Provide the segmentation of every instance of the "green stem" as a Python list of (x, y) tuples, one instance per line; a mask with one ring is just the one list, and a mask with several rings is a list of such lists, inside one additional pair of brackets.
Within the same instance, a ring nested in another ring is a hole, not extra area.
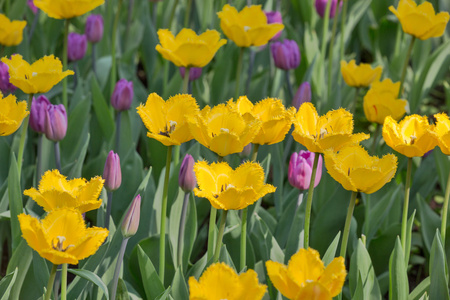
[(190, 67), (185, 67), (185, 74), (183, 79), (183, 83), (182, 92), (183, 94), (187, 94), (188, 92), (189, 79), (190, 73)]
[(10, 7), (10, 0), (6, 0), (5, 7), (5, 15), (8, 15)]
[[(172, 8), (170, 16), (168, 25), (166, 27), (171, 29), (172, 24), (174, 24), (173, 20), (175, 15), (176, 7), (177, 9), (179, 0), (175, 0), (175, 2)], [(156, 26), (155, 27), (156, 29)]]
[(237, 68), (236, 75), (236, 83), (235, 88), (234, 101), (237, 101), (238, 98), (240, 93), (240, 78), (242, 70), (242, 65), (244, 49), (246, 48), (242, 47), (240, 49), (239, 55)]
[(108, 191), (107, 194), (107, 204), (106, 208), (104, 224), (104, 228), (108, 229), (109, 230), (110, 217), (111, 215), (112, 205), (113, 193), (112, 191)]
[(408, 208), (409, 202), (410, 188), (411, 182), (412, 162), (412, 158), (408, 156), (407, 172), (406, 176), (405, 189), (405, 196), (403, 210), (402, 222), (401, 231), (401, 238), (402, 246), (404, 253), (404, 257), (406, 257), (406, 242), (407, 228)]
[(37, 187), (39, 184), (41, 176), (42, 170), (42, 158), (43, 154), (42, 152), (43, 134), (39, 132), (38, 141), (37, 154), (36, 171), (35, 186)]
[(167, 151), (165, 177), (164, 185), (162, 202), (161, 217), (161, 223), (160, 244), (160, 248), (159, 271), (159, 276), (162, 283), (164, 284), (165, 259), (165, 242), (166, 222), (167, 206), (168, 190), (170, 174), (170, 170), (172, 154), (172, 146), (168, 146)]
[(189, 24), (189, 20), (192, 3), (192, 0), (188, 0), (187, 2), (187, 6), (185, 12), (184, 27), (186, 28), (190, 27), (188, 26)]
[[(69, 31), (70, 19), (66, 19), (65, 22), (64, 27), (64, 31), (63, 52), (63, 71), (67, 70), (68, 62), (68, 35)], [(67, 77), (65, 77), (62, 82), (63, 86), (63, 89), (62, 102), (68, 112), (68, 104)]]
[[(339, 7), (342, 0), (339, 0), (336, 4), (335, 10), (336, 12), (334, 16), (333, 24), (332, 29), (332, 33), (330, 41), (329, 49), (328, 54), (328, 72), (327, 91), (327, 95), (329, 98), (331, 94), (332, 84), (332, 74), (333, 56), (333, 52), (335, 41), (337, 28), (338, 14)], [(327, 1), (330, 2), (332, 1)]]
[(50, 300), (56, 275), (57, 271), (57, 266), (59, 265), (53, 264), (48, 282), (46, 289), (46, 294), (45, 292), (44, 300)]
[(323, 25), (322, 39), (321, 52), (321, 66), (325, 61), (325, 56), (327, 41), (327, 36), (329, 28), (329, 17), (331, 9), (331, 2), (333, 1), (327, 1)]
[[(23, 123), (20, 141), (19, 143), (19, 147), (17, 159), (18, 167), (18, 173), (20, 179), (21, 174), (23, 159), (24, 150), (28, 127), (29, 121), (29, 115), (24, 119)], [(33, 94), (29, 94), (27, 105), (29, 111), (31, 109), (31, 105), (33, 97)]]
[(218, 262), (219, 257), (221, 248), (223, 235), (226, 222), (226, 219), (228, 211), (227, 210), (223, 210), (221, 221), (220, 223), (218, 237), (216, 243), (214, 257), (213, 261), (214, 263)]
[(416, 39), (416, 37), (412, 36), (408, 50), (403, 67), (400, 82), (400, 87), (398, 97), (399, 98), (401, 97), (403, 93), (403, 89), (404, 81), (406, 76), (406, 72), (409, 62), (410, 57), (413, 49), (414, 43)]
[(116, 81), (116, 43), (117, 31), (119, 20), (121, 9), (122, 4), (122, 0), (118, 0), (117, 10), (116, 13), (113, 25), (112, 36), (111, 52), (112, 58), (111, 74), (110, 79), (110, 95), (114, 94), (113, 93)]
[(356, 110), (357, 103), (359, 96), (360, 87), (356, 87), (355, 90), (355, 94), (354, 98), (353, 103), (349, 104), (351, 105), (350, 107), (350, 111), (353, 115)]
[(54, 146), (55, 158), (56, 167), (61, 173), (61, 166), (60, 149), (59, 142), (54, 142)]
[(116, 117), (116, 127), (115, 144), (115, 148), (114, 148), (116, 153), (119, 153), (120, 143), (120, 136), (121, 120), (121, 116), (122, 112), (120, 111), (118, 111)]
[(212, 206), (211, 205), (210, 216), (208, 234), (207, 256), (207, 261), (208, 261), (213, 257), (214, 249), (214, 245), (215, 227), (216, 221), (217, 209)]
[(375, 131), (373, 137), (372, 148), (371, 146), (372, 151), (371, 151), (375, 156), (377, 142), (380, 132), (382, 125), (377, 123), (375, 123), (376, 129), (375, 127)]
[(351, 197), (348, 209), (344, 228), (343, 237), (341, 245), (340, 257), (341, 256), (345, 258), (347, 249), (348, 240), (351, 222), (355, 205), (356, 201), (357, 192), (353, 191), (351, 195)]
[(449, 174), (447, 183), (446, 188), (445, 196), (442, 211), (442, 215), (441, 232), (441, 236), (443, 244), (444, 245), (445, 245), (446, 229), (447, 223), (448, 205), (450, 193), (450, 174)]
[(289, 70), (285, 70), (285, 79), (290, 100), (292, 104), (292, 101), (294, 96), (293, 89), (289, 76)]
[(252, 155), (251, 156), (251, 160), (252, 162), (256, 162), (258, 152), (259, 148), (260, 145), (258, 144), (254, 144), (253, 147)]
[(315, 153), (314, 161), (313, 166), (310, 182), (306, 206), (305, 216), (304, 237), (304, 248), (308, 250), (309, 244), (309, 238), (310, 222), (312, 205), (312, 201), (314, 189), (314, 186), (316, 174), (320, 153)]
[[(348, 7), (348, 0), (343, 0), (343, 7), (341, 16), (340, 43), (340, 52), (339, 61), (342, 61), (344, 57), (345, 44), (344, 43), (345, 28), (346, 18)], [(338, 85), (339, 87), (342, 81), (342, 76), (338, 76)]]
[(63, 264), (62, 265), (61, 282), (61, 300), (66, 300), (67, 292), (67, 271), (68, 265), (69, 264), (65, 263)]
[(116, 299), (116, 295), (118, 283), (119, 276), (121, 268), (123, 261), (123, 259), (126, 248), (129, 238), (124, 238), (122, 241), (121, 246), (116, 264), (115, 271), (114, 270), (113, 284), (111, 290), (111, 295), (110, 299)]
[(189, 197), (190, 193), (185, 192), (180, 221), (178, 237), (177, 250), (177, 262), (178, 266), (182, 268), (182, 264), (183, 244), (183, 239), (185, 231), (186, 223), (186, 218), (188, 207), (189, 201)]

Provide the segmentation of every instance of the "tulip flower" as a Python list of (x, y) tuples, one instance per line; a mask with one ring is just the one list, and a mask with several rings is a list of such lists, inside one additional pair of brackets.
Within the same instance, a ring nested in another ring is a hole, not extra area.
[(133, 200), (131, 205), (124, 218), (121, 228), (122, 234), (124, 238), (128, 238), (136, 234), (137, 230), (138, 230), (140, 218), (140, 214), (141, 196), (138, 194)]
[[(193, 68), (189, 68), (189, 81), (193, 81), (199, 78), (202, 74), (202, 68), (198, 68), (192, 67)], [(184, 67), (180, 67), (179, 69), (181, 77), (184, 78), (186, 70), (186, 68)]]
[(266, 262), (267, 273), (271, 281), (277, 290), (284, 296), (289, 299), (295, 300), (306, 299), (331, 299), (339, 294), (342, 290), (347, 273), (345, 269), (344, 257), (340, 257), (334, 258), (326, 267), (322, 261), (318, 252), (311, 248), (306, 249), (301, 249), (290, 258), (287, 266), (283, 264), (276, 262), (270, 260)]
[(12, 21), (5, 15), (0, 13), (0, 45), (7, 46), (14, 46), (18, 45), (22, 42), (23, 38), (23, 30), (28, 22), (24, 21)]
[(29, 124), (31, 128), (35, 131), (39, 133), (44, 133), (45, 131), (45, 127), (47, 111), (47, 107), (51, 104), (47, 97), (43, 95), (40, 95), (37, 99), (33, 99), (31, 106)]
[(112, 151), (110, 151), (107, 157), (104, 168), (103, 175), (103, 179), (105, 180), (104, 184), (105, 188), (109, 191), (114, 191), (118, 189), (120, 187), (122, 179), (122, 176), (120, 164), (120, 159), (118, 155)]
[(125, 79), (120, 79), (116, 84), (113, 93), (111, 97), (111, 105), (118, 111), (122, 111), (130, 109), (134, 95), (133, 83), (132, 81), (128, 81)]
[(104, 3), (104, 0), (42, 0), (34, 0), (35, 6), (44, 11), (49, 17), (57, 19), (70, 19), (84, 14), (94, 9)]
[(270, 47), (273, 59), (276, 67), (285, 70), (294, 69), (298, 67), (300, 63), (300, 52), (297, 43), (293, 40), (285, 40), (282, 42), (276, 42), (272, 43)]
[(33, 14), (36, 14), (38, 12), (38, 8), (34, 5), (34, 1), (32, 0), (27, 0), (27, 4), (30, 9), (32, 10)]
[[(267, 19), (267, 24), (272, 24), (276, 23), (279, 24), (283, 24), (282, 17), (281, 13), (278, 11), (264, 11), (265, 14)], [(276, 35), (271, 38), (271, 41), (277, 40), (281, 36), (282, 30), (280, 30)]]
[(194, 159), (191, 155), (187, 154), (186, 154), (181, 165), (179, 173), (178, 181), (179, 185), (181, 188), (185, 193), (192, 192), (196, 186), (197, 182), (196, 177), (194, 171)]
[(338, 1), (339, 1), (339, 12), (341, 8), (343, 1), (336, 0), (316, 0), (315, 3), (316, 12), (318, 13), (321, 18), (324, 18), (325, 14), (326, 8), (328, 1), (331, 1), (331, 4), (329, 17), (330, 19), (334, 17), (336, 13), (337, 9), (337, 5)]
[(382, 67), (380, 66), (373, 68), (368, 64), (362, 63), (357, 66), (355, 60), (352, 60), (348, 63), (344, 61), (341, 61), (341, 72), (344, 79), (347, 85), (354, 87), (367, 87), (374, 82), (379, 80), (381, 76), (382, 72)]
[(17, 87), (10, 83), (10, 80), (9, 69), (8, 65), (0, 61), (0, 92), (4, 94), (11, 92), (11, 93), (15, 91), (17, 88)]
[(0, 136), (5, 136), (10, 135), (16, 131), (21, 125), (23, 121), (29, 113), (27, 110), (27, 101), (21, 101), (17, 102), (15, 95), (10, 95), (4, 98), (0, 92)]
[(67, 129), (67, 123), (68, 123), (66, 111), (64, 105), (61, 104), (57, 105), (48, 104), (47, 107), (44, 132), (47, 138), (48, 139), (56, 142), (61, 140), (65, 137)]
[(86, 18), (85, 33), (88, 41), (92, 43), (97, 43), (101, 40), (103, 36), (104, 26), (104, 21), (102, 15), (99, 15), (93, 14), (89, 16)]
[(288, 179), (291, 185), (296, 188), (300, 190), (305, 190), (309, 189), (312, 173), (313, 164), (315, 155), (319, 155), (318, 165), (314, 182), (314, 188), (319, 184), (321, 178), (323, 161), (320, 154), (307, 151), (300, 150), (299, 153), (294, 152), (291, 156), (289, 164), (288, 175)]
[(86, 35), (72, 32), (73, 33), (69, 33), (68, 38), (68, 57), (69, 61), (76, 61), (80, 60), (85, 56), (87, 48), (87, 39)]
[(292, 101), (292, 106), (296, 108), (297, 111), (301, 105), (306, 102), (311, 102), (312, 95), (311, 94), (311, 86), (309, 82), (303, 82), (299, 87)]

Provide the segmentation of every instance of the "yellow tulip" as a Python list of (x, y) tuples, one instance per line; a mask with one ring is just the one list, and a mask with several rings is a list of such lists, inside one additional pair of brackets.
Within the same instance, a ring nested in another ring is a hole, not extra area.
[(38, 252), (39, 255), (56, 265), (67, 263), (77, 265), (78, 261), (90, 256), (96, 252), (108, 235), (108, 230), (103, 228), (95, 227), (87, 228), (82, 215), (79, 211), (74, 209), (63, 208), (51, 211), (42, 221), (29, 215), (23, 213), (18, 216), (23, 237), (31, 248)]
[(437, 141), (438, 145), (443, 153), (447, 155), (450, 155), (450, 121), (448, 115), (445, 113), (441, 113), (433, 115), (436, 119), (436, 124), (434, 128), (434, 131), (437, 135)]
[(250, 269), (238, 275), (233, 269), (224, 263), (215, 263), (208, 267), (199, 279), (199, 282), (194, 277), (190, 277), (189, 280), (190, 300), (220, 300), (224, 299), (233, 300), (241, 300), (246, 299), (261, 300), (266, 292), (267, 286), (258, 283), (257, 273), (254, 270)]
[(407, 100), (397, 99), (400, 87), (400, 82), (393, 83), (390, 79), (386, 79), (381, 82), (374, 82), (364, 98), (363, 103), (364, 112), (368, 121), (383, 124), (386, 116), (390, 116), (397, 121), (406, 113), (406, 108), (408, 104)]
[(267, 22), (267, 18), (260, 5), (245, 6), (239, 13), (236, 8), (226, 4), (218, 15), (221, 20), (220, 23), (221, 28), (224, 33), (229, 39), (233, 40), (236, 45), (240, 47), (261, 46), (267, 44), (269, 40), (284, 28), (283, 24), (276, 23), (268, 24)]
[(34, 0), (35, 6), (44, 11), (49, 17), (57, 19), (70, 19), (84, 14), (94, 9), (104, 3), (104, 0)]
[(346, 276), (345, 266), (343, 257), (334, 258), (332, 262), (325, 268), (324, 264), (321, 260), (318, 252), (312, 248), (304, 249), (302, 248), (295, 254), (291, 258), (287, 266), (277, 262), (267, 261), (266, 266), (268, 275), (275, 288), (288, 299), (295, 300), (311, 299), (330, 300), (341, 292)]
[(5, 14), (0, 14), (0, 44), (6, 46), (14, 46), (18, 45), (22, 42), (23, 38), (23, 30), (28, 22), (24, 21), (11, 21)]
[(23, 59), (21, 55), (16, 54), (11, 56), (11, 60), (5, 57), (0, 60), (4, 63), (7, 64), (9, 68), (10, 82), (25, 93), (30, 94), (43, 93), (47, 92), (64, 78), (69, 75), (73, 75), (75, 73), (70, 70), (62, 71), (62, 65), (60, 60), (52, 55), (43, 57), (31, 65)]
[(408, 157), (418, 157), (422, 156), (427, 152), (433, 149), (437, 144), (437, 135), (434, 131), (434, 126), (430, 125), (426, 116), (412, 115), (406, 117), (398, 123), (390, 116), (386, 117), (384, 123), (382, 133), (385, 141), (387, 145), (396, 151)]
[(188, 119), (189, 129), (194, 138), (201, 144), (222, 157), (231, 154), (241, 152), (245, 146), (253, 141), (261, 126), (261, 122), (253, 117), (250, 113), (242, 116), (234, 109), (224, 104), (219, 104), (211, 109), (208, 105), (198, 115)]
[(344, 61), (341, 61), (341, 72), (344, 79), (347, 85), (354, 87), (367, 87), (373, 83), (373, 82), (377, 81), (381, 78), (382, 70), (381, 66), (375, 67), (377, 68), (372, 68), (370, 64), (362, 63), (356, 66), (355, 60), (352, 60), (348, 63)]
[(224, 39), (220, 39), (220, 34), (215, 30), (209, 30), (198, 36), (192, 29), (183, 28), (176, 37), (168, 29), (159, 29), (157, 33), (161, 44), (156, 45), (156, 50), (166, 59), (170, 61), (179, 67), (203, 67), (209, 63), (213, 58), (218, 49), (228, 42)]
[(10, 95), (4, 98), (0, 91), (0, 136), (6, 136), (11, 134), (15, 132), (21, 125), (23, 120), (29, 113), (27, 110), (27, 101), (22, 101), (16, 102), (16, 98), (14, 95)]
[(268, 98), (263, 100), (254, 105), (246, 96), (240, 96), (236, 102), (229, 100), (227, 104), (232, 108), (237, 110), (242, 115), (249, 113), (255, 118), (261, 121), (262, 125), (258, 133), (252, 142), (254, 144), (264, 145), (265, 144), (270, 145), (283, 141), (291, 126), (295, 112), (295, 108), (286, 109), (280, 99)]
[(397, 157), (392, 154), (387, 154), (380, 159), (375, 156), (370, 156), (366, 150), (360, 144), (343, 148), (337, 153), (332, 150), (327, 150), (324, 155), (326, 168), (329, 174), (344, 187), (344, 189), (356, 192), (363, 192), (367, 194), (373, 193), (377, 191), (393, 178), (397, 169)]
[(337, 110), (329, 111), (326, 115), (319, 117), (317, 112), (313, 104), (304, 102), (295, 115), (294, 120), (294, 124), (295, 128), (292, 134), (295, 140), (307, 148), (310, 152), (322, 153), (329, 148), (333, 148), (336, 152), (345, 145), (356, 144), (363, 140), (368, 139), (369, 135), (363, 133), (353, 134), (353, 117), (351, 113), (341, 108)]
[(165, 101), (160, 96), (155, 93), (151, 93), (148, 97), (147, 101), (145, 105), (141, 104), (137, 109), (137, 111), (148, 131), (147, 136), (157, 140), (166, 146), (179, 145), (192, 139), (192, 136), (190, 132), (186, 121), (188, 117), (198, 116), (199, 108), (195, 99), (191, 96), (186, 94), (182, 94), (174, 96)]
[(235, 171), (225, 162), (208, 164), (206, 161), (199, 161), (194, 166), (194, 170), (197, 180), (199, 188), (194, 189), (195, 195), (199, 197), (207, 198), (215, 209), (236, 210), (242, 209), (252, 204), (265, 195), (269, 193), (273, 193), (277, 188), (269, 184), (264, 184), (264, 170), (258, 163), (248, 162), (241, 164)]
[(97, 198), (99, 197), (103, 186), (104, 180), (98, 176), (93, 178), (89, 181), (83, 178), (78, 178), (70, 180), (67, 180), (65, 176), (61, 175), (58, 170), (49, 170), (43, 175), (39, 184), (39, 189), (32, 188), (24, 191), (24, 195), (31, 197), (38, 205), (42, 206), (44, 210), (48, 212), (60, 208), (73, 208), (77, 209), (82, 213), (99, 208), (103, 200)]
[(400, 0), (400, 1), (396, 10), (392, 5), (388, 9), (397, 16), (402, 26), (403, 31), (422, 40), (425, 40), (434, 37), (439, 37), (443, 35), (447, 24), (449, 20), (449, 12), (441, 12), (436, 14), (431, 3), (426, 1), (418, 6), (413, 0)]

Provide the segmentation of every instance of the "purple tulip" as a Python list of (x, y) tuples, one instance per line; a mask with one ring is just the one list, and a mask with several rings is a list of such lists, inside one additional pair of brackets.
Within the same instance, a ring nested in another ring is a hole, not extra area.
[(309, 82), (303, 82), (299, 87), (294, 97), (292, 102), (292, 106), (293, 106), (298, 110), (301, 105), (306, 102), (311, 102), (311, 86)]
[(120, 160), (119, 155), (115, 153), (112, 151), (110, 151), (107, 157), (104, 168), (103, 175), (104, 176), (102, 176), (105, 181), (104, 185), (105, 187), (108, 191), (112, 191), (116, 190), (120, 187), (122, 179)]
[(9, 69), (8, 65), (0, 61), (0, 91), (5, 94), (7, 94), (9, 92), (13, 92), (18, 88), (11, 84), (10, 81)]
[(34, 15), (35, 14), (36, 14), (38, 10), (38, 9), (34, 4), (33, 0), (27, 0), (27, 4), (32, 11)]
[(47, 107), (45, 121), (45, 130), (44, 132), (47, 138), (48, 139), (57, 142), (61, 140), (65, 137), (67, 129), (67, 123), (68, 123), (66, 111), (64, 105), (61, 104), (57, 105), (48, 104)]
[[(264, 11), (265, 14), (267, 19), (267, 23), (270, 24), (277, 23), (282, 24), (283, 22), (281, 13), (278, 11), (268, 12), (270, 11)], [(281, 29), (275, 36), (271, 38), (271, 41), (278, 40), (281, 35), (282, 31)]]
[(133, 86), (133, 82), (132, 81), (128, 81), (125, 79), (120, 79), (116, 84), (113, 93), (111, 97), (111, 103), (114, 108), (118, 111), (122, 111), (130, 109), (134, 94)]
[[(288, 180), (292, 186), (301, 190), (305, 190), (309, 189), (310, 182), (311, 178), (314, 159), (314, 152), (304, 151), (302, 150), (298, 153), (294, 152), (291, 156), (289, 165), (288, 174)], [(322, 168), (323, 160), (319, 153), (319, 157), (315, 180), (314, 183), (314, 188), (318, 185), (320, 181), (322, 173)]]
[(186, 154), (183, 160), (182, 164), (180, 168), (178, 181), (180, 186), (185, 193), (187, 193), (193, 191), (197, 184), (196, 175), (195, 177), (194, 168), (194, 159), (191, 155), (187, 154)]
[(33, 98), (31, 105), (30, 113), (29, 122), (30, 127), (35, 131), (39, 133), (44, 133), (45, 131), (45, 125), (47, 109), (48, 105), (51, 105), (50, 101), (48, 100), (46, 96), (42, 95), (41, 95), (36, 99)]
[(300, 63), (300, 53), (299, 48), (296, 42), (292, 40), (285, 40), (282, 42), (274, 42), (271, 46), (271, 51), (275, 64), (275, 66), (281, 69), (285, 70), (294, 69), (298, 67)]
[[(315, 7), (317, 12), (321, 18), (324, 18), (327, 4), (328, 2), (328, 0), (316, 0), (315, 3)], [(331, 1), (330, 13), (329, 18), (333, 18), (335, 16), (336, 12), (336, 8), (338, 0), (331, 0), (332, 2)], [(343, 1), (340, 1), (339, 11), (341, 10)]]
[(68, 59), (71, 61), (76, 61), (80, 60), (85, 56), (87, 48), (87, 39), (86, 35), (72, 32), (68, 36)]
[(98, 42), (102, 39), (104, 28), (104, 21), (102, 15), (90, 15), (87, 19), (86, 21), (85, 32), (88, 41), (92, 43), (96, 43)]
[(137, 231), (139, 226), (140, 216), (141, 196), (138, 194), (134, 199), (129, 209), (126, 214), (121, 227), (121, 231), (124, 238), (128, 238), (136, 234)]
[[(189, 81), (193, 81), (199, 78), (202, 74), (202, 68), (191, 67), (189, 70)], [(182, 78), (184, 78), (185, 74), (185, 67), (180, 67), (179, 70)]]

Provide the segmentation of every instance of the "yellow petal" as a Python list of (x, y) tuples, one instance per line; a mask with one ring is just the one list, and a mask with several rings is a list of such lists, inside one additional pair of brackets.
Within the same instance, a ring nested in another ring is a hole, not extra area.
[(44, 11), (49, 17), (57, 19), (70, 19), (84, 14), (90, 11), (104, 3), (104, 0), (74, 0), (70, 1), (64, 0), (34, 0), (34, 4), (40, 9)]
[(333, 259), (333, 260), (325, 269), (321, 277), (318, 282), (328, 290), (331, 296), (334, 297), (338, 295), (342, 290), (345, 280), (347, 272), (346, 273), (344, 258), (342, 257), (338, 257)]
[(307, 299), (310, 300), (329, 300), (333, 299), (329, 291), (323, 286), (318, 282), (312, 282), (305, 284), (305, 285), (300, 291), (294, 299), (297, 300)]
[(300, 286), (289, 277), (287, 272), (287, 266), (284, 265), (277, 262), (267, 261), (266, 264), (267, 272), (271, 282), (272, 282), (276, 289), (282, 293), (286, 298), (290, 299), (294, 299), (300, 290)]
[(0, 92), (0, 136), (6, 136), (11, 134), (15, 132), (21, 125), (23, 120), (29, 113), (27, 110), (27, 101), (22, 101), (16, 102), (16, 98), (13, 94), (3, 98)]
[(299, 285), (301, 285), (309, 281), (317, 281), (321, 275), (324, 269), (324, 265), (320, 258), (319, 253), (315, 250), (311, 248), (306, 249), (301, 249), (295, 254), (291, 258), (288, 264), (288, 274), (291, 279)]

